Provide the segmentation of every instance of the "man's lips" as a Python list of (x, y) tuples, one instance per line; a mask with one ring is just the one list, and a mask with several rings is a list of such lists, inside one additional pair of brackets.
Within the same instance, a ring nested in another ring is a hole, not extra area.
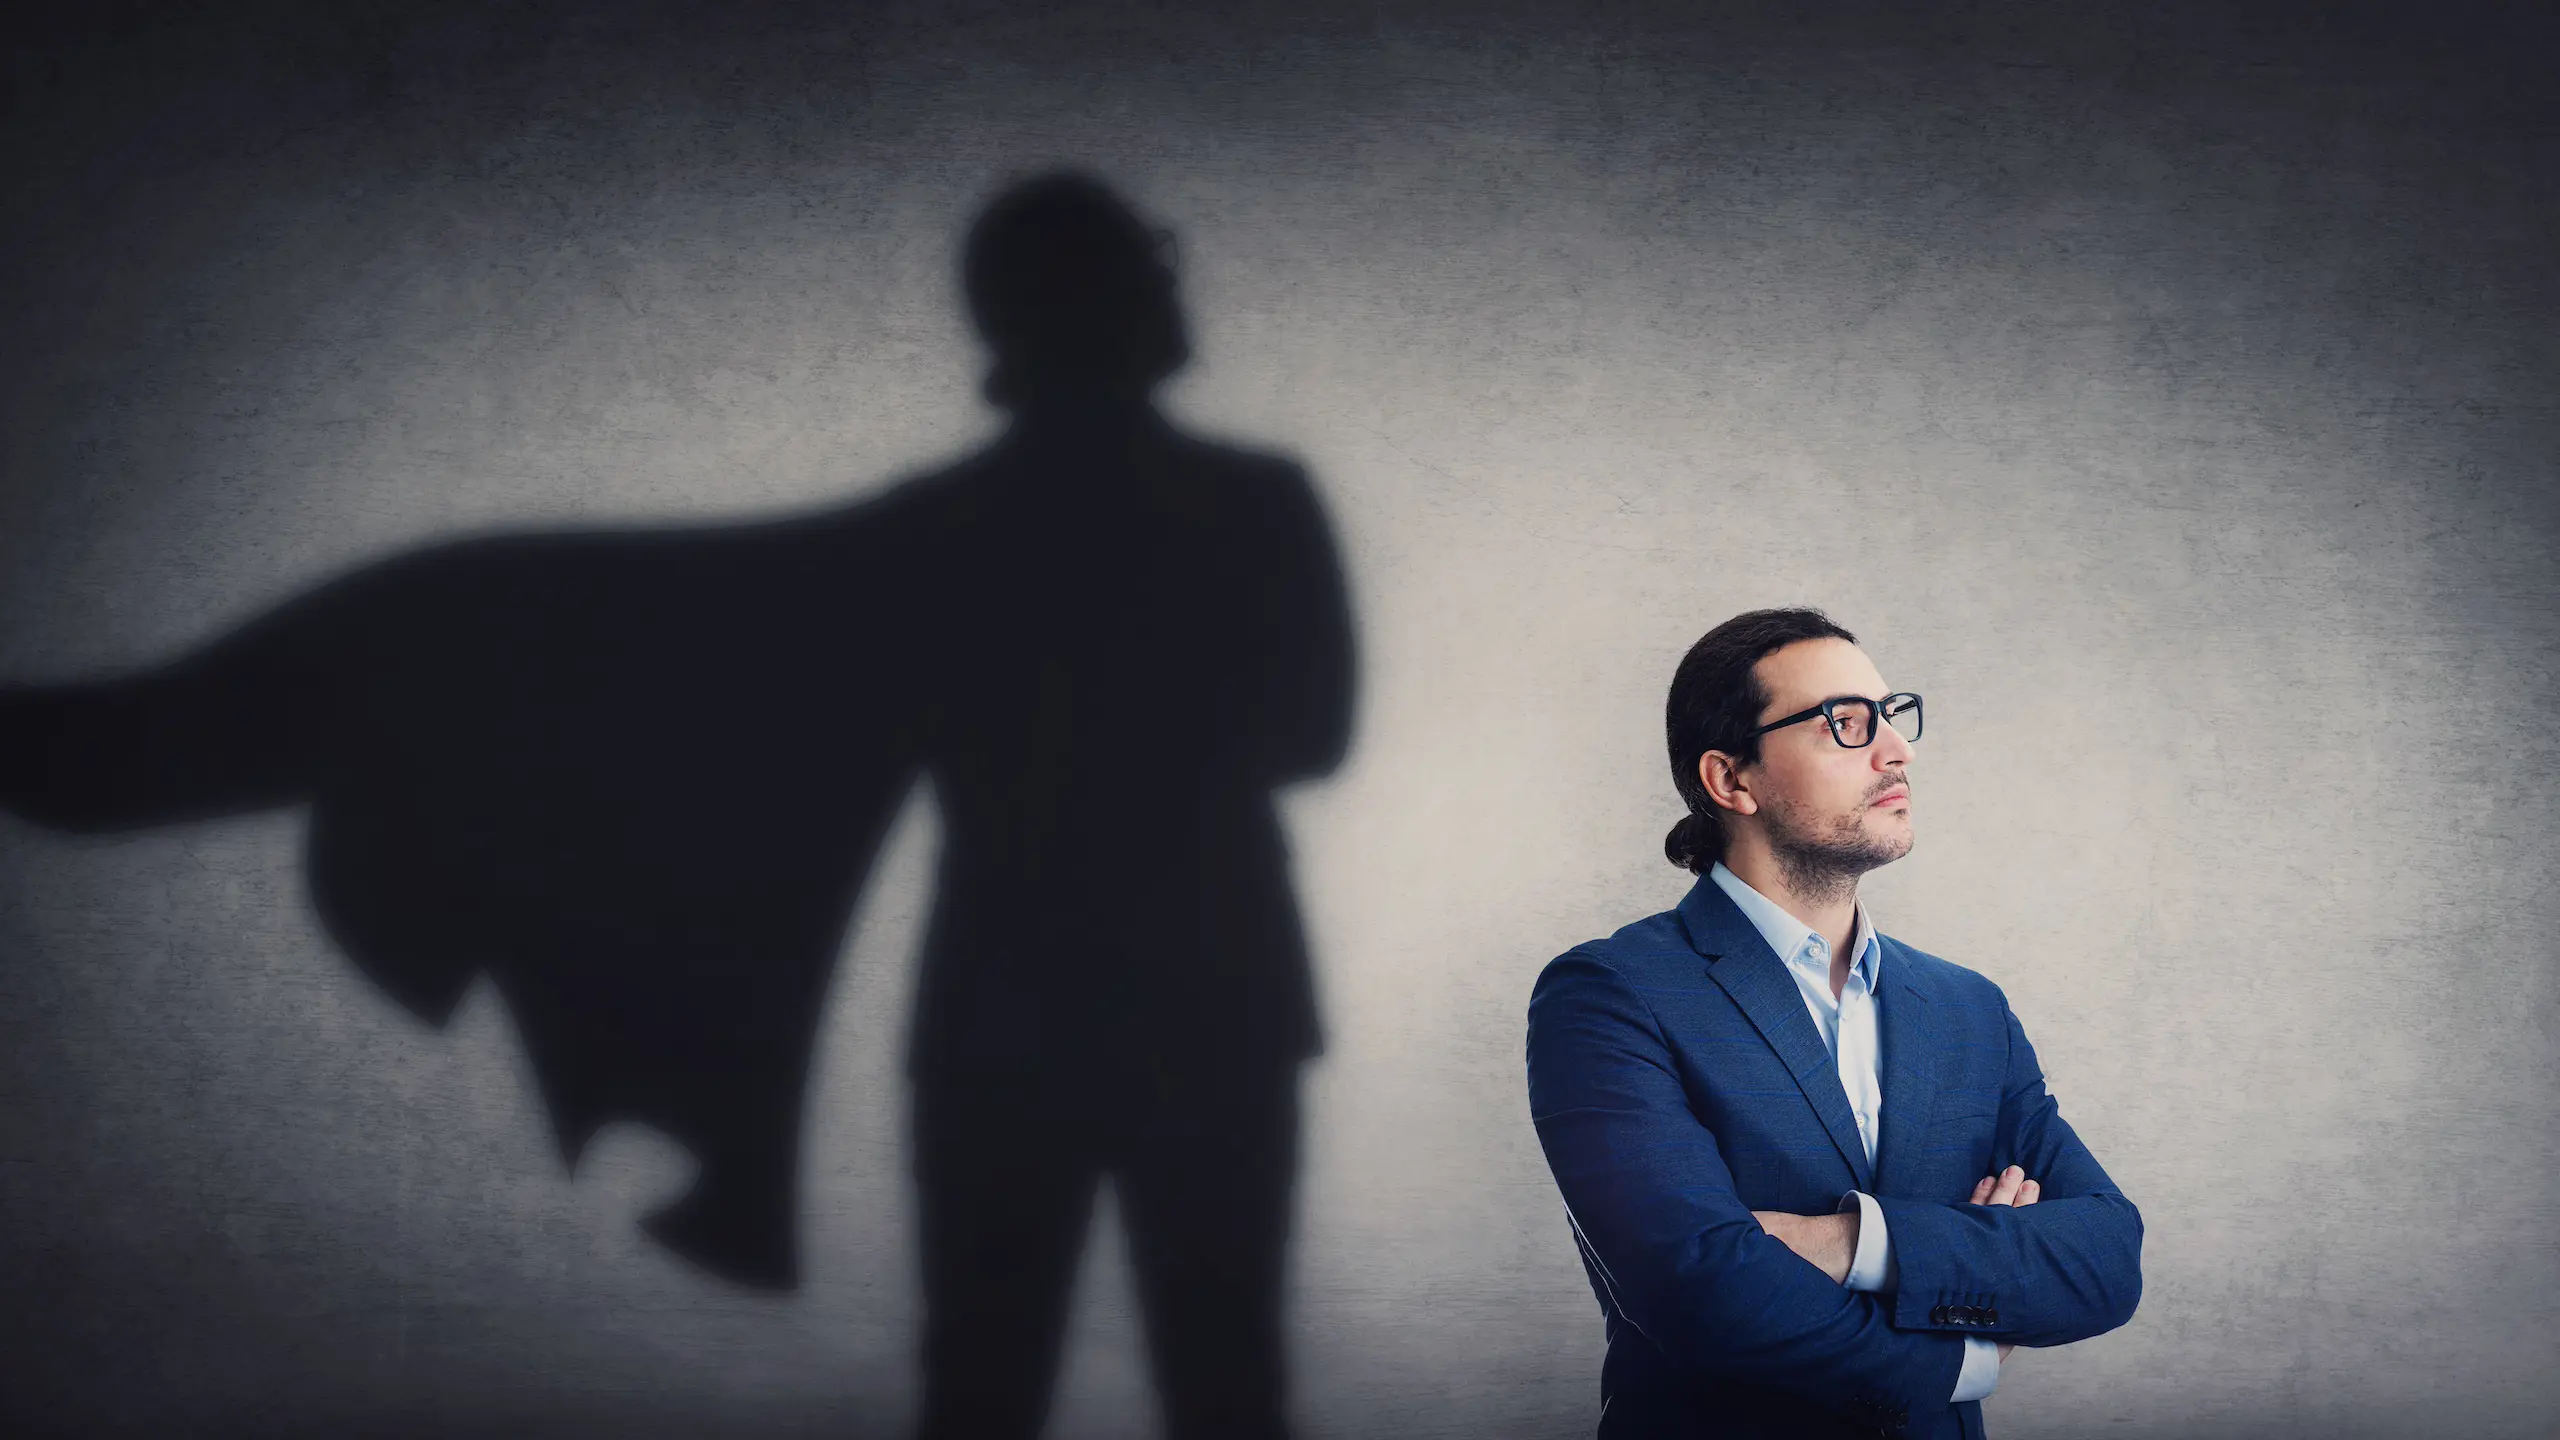
[(1872, 803), (1871, 808), (1908, 803), (1909, 791), (1905, 788), (1897, 788), (1879, 797)]

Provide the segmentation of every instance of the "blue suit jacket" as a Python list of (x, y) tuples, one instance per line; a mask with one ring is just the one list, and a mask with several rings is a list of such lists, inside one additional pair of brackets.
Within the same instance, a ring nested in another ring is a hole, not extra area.
[[(1530, 1000), (1527, 1054), (1532, 1115), (1605, 1319), (1601, 1437), (1883, 1435), (1981, 1440), (1980, 1404), (1950, 1405), (1967, 1334), (2038, 1347), (2065, 1344), (2123, 1325), (2139, 1300), (2140, 1217), (2058, 1114), (2034, 1052), (1998, 987), (1982, 976), (1883, 936), (1877, 1007), (1883, 1070), (1879, 1149), (1871, 1171), (1834, 1064), (1781, 961), (1719, 887), (1702, 877), (1679, 906), (1569, 951), (1546, 966)], [(1899, 1290), (1868, 1295), (1847, 1290), (1761, 1229), (1749, 1212), (1829, 1213), (1852, 1188), (1875, 1195), (1890, 1228)], [(2040, 1202), (2025, 1208), (1967, 1203), (1978, 1179), (2014, 1162), (2040, 1183)]]

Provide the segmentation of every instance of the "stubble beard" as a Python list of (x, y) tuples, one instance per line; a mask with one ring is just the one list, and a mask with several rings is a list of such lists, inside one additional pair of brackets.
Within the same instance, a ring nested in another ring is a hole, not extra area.
[(1854, 896), (1860, 876), (1906, 855), (1914, 842), (1908, 831), (1898, 835), (1872, 835), (1863, 826), (1872, 797), (1854, 811), (1817, 820), (1784, 803), (1773, 807), (1767, 837), (1781, 877), (1791, 893), (1812, 904), (1826, 904)]

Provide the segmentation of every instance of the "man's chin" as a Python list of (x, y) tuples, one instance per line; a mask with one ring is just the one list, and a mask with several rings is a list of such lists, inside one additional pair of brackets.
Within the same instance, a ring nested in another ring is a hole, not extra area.
[(1891, 863), (1907, 855), (1915, 842), (1915, 833), (1906, 812), (1898, 815), (1890, 814), (1868, 817), (1867, 823), (1861, 826), (1861, 850), (1869, 868)]

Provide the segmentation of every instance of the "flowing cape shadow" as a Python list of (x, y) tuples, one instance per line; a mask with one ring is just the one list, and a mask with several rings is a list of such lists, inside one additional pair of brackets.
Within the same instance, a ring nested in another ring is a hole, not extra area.
[(712, 529), (509, 535), (421, 549), (325, 584), (161, 670), (92, 683), (0, 690), (0, 804), (62, 828), (100, 830), (307, 804), (309, 890), (330, 934), (375, 985), (437, 1024), (484, 971), (514, 1012), (565, 1160), (611, 1119), (646, 1122), (689, 1147), (702, 1166), (690, 1191), (646, 1222), (661, 1241), (721, 1276), (760, 1286), (795, 1282), (798, 1145), (815, 1025), (852, 905), (895, 808), (920, 769), (935, 773), (947, 838), (911, 1051), (924, 1068), (996, 1062), (1060, 1080), (1143, 1046), (1172, 1066), (1209, 1051), (1301, 1055), (1316, 1048), (1314, 1010), (1269, 787), (1338, 759), (1349, 700), (1349, 626), (1322, 516), (1296, 467), (1151, 429), (1101, 446), (1009, 443), (864, 504), (816, 517)]
[(309, 890), (330, 934), (373, 982), (420, 1017), (442, 1024), (475, 974), (486, 970), (514, 1012), (564, 1157), (573, 1161), (602, 1123), (624, 1117), (656, 1126), (694, 1151), (702, 1170), (690, 1193), (648, 1222), (661, 1239), (717, 1272), (750, 1283), (786, 1283), (801, 1097), (818, 1007), (847, 911), (912, 764), (911, 644), (879, 619), (899, 589), (884, 528), (869, 510), (824, 522), (705, 533), (528, 535), (451, 544), (396, 559), (317, 589), (167, 669), (125, 680), (0, 697), (0, 755), (10, 756), (10, 802), (41, 819), (84, 829), (150, 824), (276, 805), (307, 803)]

